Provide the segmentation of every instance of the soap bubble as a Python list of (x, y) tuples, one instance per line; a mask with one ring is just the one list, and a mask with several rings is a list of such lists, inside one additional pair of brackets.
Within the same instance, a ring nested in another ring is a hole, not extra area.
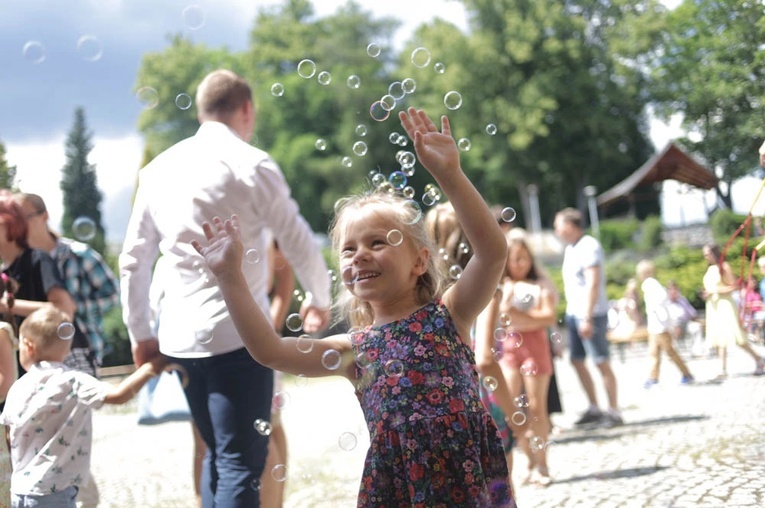
[(462, 104), (462, 97), (460, 93), (456, 91), (448, 91), (444, 96), (444, 105), (450, 110), (456, 110), (460, 108)]
[(77, 53), (85, 60), (94, 62), (100, 59), (103, 54), (103, 49), (99, 40), (94, 35), (82, 35), (77, 42)]
[(377, 58), (380, 54), (381, 50), (380, 46), (376, 43), (369, 43), (366, 49), (368, 55), (373, 58)]
[(138, 100), (145, 109), (153, 109), (158, 105), (159, 101), (159, 96), (157, 91), (151, 87), (145, 86), (139, 88), (136, 92), (136, 96)]
[(72, 225), (72, 231), (76, 239), (86, 242), (95, 238), (97, 231), (97, 227), (95, 221), (88, 217), (82, 216), (75, 219)]
[(23, 57), (28, 61), (33, 64), (40, 64), (45, 61), (46, 57), (46, 52), (45, 48), (42, 43), (33, 40), (28, 42), (23, 46), (22, 53)]
[(431, 54), (429, 50), (423, 47), (418, 47), (412, 51), (411, 56), (411, 61), (414, 66), (418, 68), (423, 68), (428, 66), (431, 60)]
[(348, 87), (352, 89), (356, 89), (360, 88), (361, 82), (360, 78), (356, 75), (352, 75), (347, 78), (346, 83)]
[(309, 79), (315, 75), (316, 71), (316, 64), (312, 60), (308, 59), (304, 59), (299, 62), (297, 67), (297, 71), (300, 76), (306, 79)]
[(193, 101), (189, 94), (183, 93), (179, 93), (175, 99), (175, 103), (178, 108), (182, 110), (188, 110), (192, 105)]
[(74, 337), (75, 333), (75, 327), (72, 323), (68, 322), (62, 322), (57, 328), (57, 334), (60, 339), (66, 340), (70, 340)]
[(269, 436), (272, 432), (272, 426), (268, 421), (260, 419), (256, 419), (253, 424), (254, 429), (262, 436)]

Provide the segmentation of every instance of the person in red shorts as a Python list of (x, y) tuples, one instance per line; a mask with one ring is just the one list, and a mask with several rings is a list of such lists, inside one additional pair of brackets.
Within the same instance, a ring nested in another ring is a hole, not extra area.
[(532, 253), (525, 240), (517, 235), (508, 234), (508, 257), (504, 274), (500, 284), (502, 295), (498, 302), (499, 322), (494, 336), (501, 342), (501, 355), (499, 363), (511, 393), (518, 394), (518, 405), (521, 410), (527, 406), (527, 417), (519, 421), (516, 413), (511, 420), (515, 436), (521, 449), (525, 451), (529, 460), (529, 472), (526, 482), (546, 486), (551, 483), (545, 451), (550, 427), (547, 406), (547, 398), (550, 379), (553, 369), (552, 354), (548, 337), (548, 328), (555, 323), (555, 305), (557, 293), (553, 285), (537, 267)]

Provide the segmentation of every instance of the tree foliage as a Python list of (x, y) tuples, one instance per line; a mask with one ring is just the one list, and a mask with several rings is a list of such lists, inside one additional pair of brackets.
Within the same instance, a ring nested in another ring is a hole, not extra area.
[[(281, 5), (261, 9), (254, 22), (248, 52), (232, 53), (225, 49), (212, 50), (175, 35), (165, 51), (144, 57), (135, 89), (148, 86), (155, 90), (160, 102), (142, 113), (138, 124), (147, 141), (147, 158), (197, 130), (194, 109), (180, 110), (172, 99), (182, 92), (192, 95), (202, 77), (214, 68), (227, 67), (245, 76), (253, 84), (258, 114), (254, 144), (268, 151), (282, 168), (298, 202), (314, 230), (325, 232), (336, 198), (366, 187), (371, 173), (380, 171), (385, 178), (401, 168), (396, 155), (412, 146), (390, 142), (403, 133), (395, 114), (407, 106), (424, 107), (433, 116), (449, 113), (456, 138), (465, 138), (471, 147), (463, 153), (463, 167), (489, 202), (515, 206), (521, 217), (528, 215), (528, 185), (537, 184), (543, 219), (550, 224), (556, 210), (572, 205), (584, 208), (583, 188), (591, 184), (604, 191), (639, 167), (652, 152), (646, 139), (644, 77), (616, 53), (624, 34), (640, 32), (625, 25), (647, 16), (645, 6), (656, 2), (524, 0), (464, 0), (472, 25), (468, 34), (441, 19), (422, 26), (398, 53), (391, 38), (396, 22), (390, 19), (376, 20), (353, 0), (329, 17), (317, 18), (309, 0), (290, 0)], [(397, 103), (389, 118), (379, 122), (370, 118), (370, 106), (407, 79), (411, 79), (417, 89), (397, 96)], [(407, 183), (419, 199), (431, 177), (416, 166)], [(447, 109), (443, 98), (448, 91), (460, 92), (463, 104), (457, 109)], [(306, 79), (297, 73), (298, 64), (307, 58), (316, 64), (316, 73)], [(412, 59), (413, 50), (426, 47), (432, 57), (426, 65)], [(377, 56), (367, 54), (368, 43), (378, 44), (382, 52)], [(330, 74), (331, 80), (322, 84), (317, 78), (322, 71)], [(359, 78), (359, 87), (346, 84), (350, 75)], [(366, 154), (353, 149), (358, 142), (366, 143)], [(316, 148), (320, 139), (326, 148)]]
[(68, 134), (65, 146), (66, 163), (62, 170), (62, 178), (60, 185), (63, 196), (63, 205), (62, 230), (64, 235), (88, 242), (95, 249), (104, 256), (105, 250), (105, 233), (103, 228), (100, 207), (102, 195), (97, 185), (97, 176), (95, 166), (88, 162), (88, 157), (93, 147), (92, 142), (92, 135), (87, 128), (84, 110), (79, 106), (75, 111), (73, 126)]
[(679, 141), (693, 152), (701, 155), (709, 167), (717, 170), (726, 185), (717, 189), (718, 195), (728, 207), (732, 206), (730, 188), (732, 182), (757, 168), (757, 148), (762, 139), (762, 126), (765, 119), (764, 101), (765, 59), (762, 43), (765, 38), (765, 11), (761, 2), (749, 0), (685, 0), (678, 8), (667, 14), (664, 26), (656, 33), (647, 62), (651, 93), (659, 114), (666, 119), (678, 112), (683, 116), (682, 126), (690, 134)]
[(6, 158), (6, 148), (2, 141), (0, 141), (0, 189), (8, 189), (14, 191), (16, 190), (16, 185), (15, 181), (17, 170), (16, 166), (9, 164)]
[[(641, 165), (652, 151), (646, 139), (639, 75), (620, 65), (611, 53), (612, 27), (618, 25), (623, 18), (622, 2), (581, 1), (577, 2), (510, 0), (465, 0), (471, 21), (471, 33), (460, 38), (435, 24), (418, 32), (415, 44), (438, 48), (442, 58), (450, 57), (441, 94), (451, 88), (462, 93), (463, 106), (453, 115), (461, 134), (471, 140), (471, 150), (464, 155), (465, 163), (476, 174), (470, 175), (490, 202), (514, 205), (528, 217), (528, 185), (538, 186), (542, 215), (550, 224), (555, 211), (566, 206), (584, 207), (583, 187), (591, 184), (604, 191), (625, 177)], [(486, 134), (490, 124), (496, 126), (496, 135)]]

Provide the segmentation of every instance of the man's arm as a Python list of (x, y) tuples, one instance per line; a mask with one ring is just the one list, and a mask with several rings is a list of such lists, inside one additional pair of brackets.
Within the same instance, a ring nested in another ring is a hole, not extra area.
[(129, 332), (134, 361), (138, 367), (159, 353), (158, 342), (151, 327), (151, 314), (149, 292), (151, 282), (152, 266), (158, 255), (159, 235), (148, 207), (148, 199), (144, 174), (142, 174), (132, 213), (127, 228), (122, 251), (119, 258), (123, 320)]
[(258, 184), (254, 188), (256, 202), (261, 204), (268, 229), (272, 230), (282, 252), (291, 265), (307, 296), (301, 308), (301, 314), (304, 320), (303, 328), (306, 333), (314, 333), (326, 327), (329, 321), (329, 308), (331, 304), (330, 285), (328, 270), (320, 248), (314, 239), (312, 230), (300, 212), (297, 204), (290, 194), (290, 190), (276, 162), (268, 160), (258, 167)]

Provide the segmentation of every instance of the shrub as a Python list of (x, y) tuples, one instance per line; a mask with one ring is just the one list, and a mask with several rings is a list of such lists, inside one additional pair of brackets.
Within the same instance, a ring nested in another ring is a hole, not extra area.
[(639, 228), (639, 222), (635, 219), (612, 219), (600, 223), (600, 241), (605, 252), (612, 252), (621, 249), (626, 249), (634, 247), (633, 237), (637, 232)]
[(714, 212), (711, 216), (709, 223), (711, 229), (716, 242), (723, 246), (742, 224), (746, 219), (746, 215), (737, 214), (729, 209), (721, 209)]
[(648, 217), (643, 221), (641, 231), (639, 245), (640, 250), (647, 251), (658, 247), (662, 245), (662, 230), (663, 228), (660, 217), (655, 215)]

